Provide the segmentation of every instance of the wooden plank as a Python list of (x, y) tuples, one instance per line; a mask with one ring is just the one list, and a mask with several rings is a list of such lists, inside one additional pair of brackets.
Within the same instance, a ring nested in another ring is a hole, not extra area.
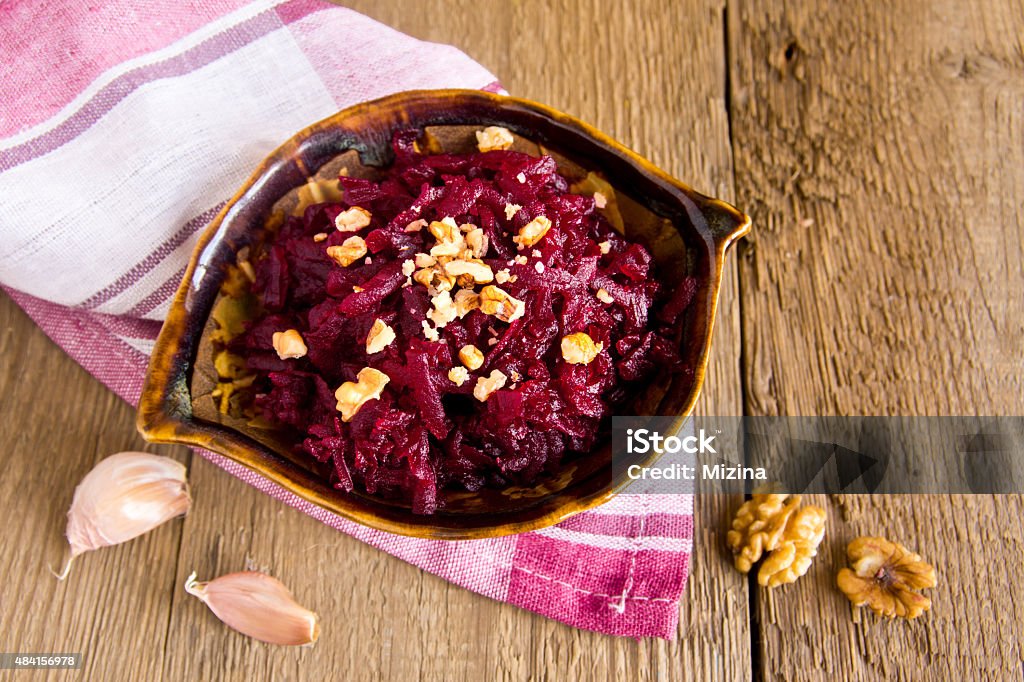
[[(537, 615), (469, 593), (350, 538), (257, 493), (199, 459), (192, 474), (196, 496), (195, 513), (188, 519), (176, 583), (170, 639), (175, 643), (164, 668), (168, 679), (213, 679), (245, 671), (247, 677), (304, 678), (474, 679), (542, 679), (570, 675), (577, 679), (733, 679), (750, 677), (747, 583), (731, 569), (720, 550), (729, 500), (710, 498), (699, 500), (694, 565), (677, 642), (634, 641), (575, 630)], [(367, 1), (344, 3), (417, 38), (454, 43), (496, 73), (510, 91), (563, 109), (593, 123), (705, 191), (731, 196), (732, 176), (724, 102), (724, 40), (721, 5), (713, 3), (558, 2), (553, 4), (492, 2), (462, 3), (436, 0), (385, 5)], [(177, 588), (192, 569), (205, 576), (242, 568), (248, 560), (265, 567), (294, 588), (298, 599), (321, 612), (324, 634), (314, 650), (283, 651), (248, 641), (224, 629)], [(740, 408), (738, 309), (734, 270), (730, 269), (713, 365), (703, 401), (705, 411), (733, 414)], [(635, 50), (620, 49), (625, 39)]]
[[(746, 404), (749, 414), (1020, 414), (1024, 405), (1020, 341), (1024, 314), (1022, 247), (1024, 235), (1024, 60), (1021, 55), (1024, 15), (1020, 3), (898, 2), (878, 3), (781, 2), (746, 0), (728, 5), (733, 146), (738, 196), (754, 217), (755, 231), (741, 264)], [(1024, 601), (1012, 586), (1024, 579), (1020, 496), (841, 496), (815, 499), (831, 513), (825, 545), (807, 578), (774, 592), (757, 592), (761, 674), (766, 679), (1008, 679), (1021, 674)], [(835, 573), (845, 562), (845, 543), (859, 534), (884, 534), (925, 555), (939, 570), (933, 611), (912, 622), (885, 622), (868, 613), (854, 613), (834, 586)]]
[[(78, 557), (66, 581), (59, 582), (48, 569), (60, 570), (65, 546), (65, 517), (76, 484), (101, 458), (119, 451), (146, 449), (186, 461), (190, 454), (185, 448), (147, 446), (134, 430), (134, 410), (97, 382), (60, 350), (6, 295), (0, 295), (0, 449), (5, 463), (0, 482), (0, 546), (0, 575), (4, 576), (0, 613), (0, 651), (29, 653), (62, 652), (84, 654), (83, 678), (156, 680), (160, 677), (182, 522), (175, 520), (134, 541)], [(61, 671), (49, 671), (50, 678), (63, 679)], [(41, 679), (49, 674), (39, 670), (32, 679)]]

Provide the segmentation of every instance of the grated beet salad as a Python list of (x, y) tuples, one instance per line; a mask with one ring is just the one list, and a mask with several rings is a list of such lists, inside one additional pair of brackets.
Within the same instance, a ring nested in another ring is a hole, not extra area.
[(693, 293), (692, 280), (668, 296), (653, 272), (650, 252), (620, 236), (600, 213), (606, 197), (573, 195), (552, 158), (511, 151), (512, 135), (498, 127), (478, 132), (480, 153), (424, 155), (416, 150), (417, 131), (402, 131), (393, 137), (394, 163), (375, 180), (340, 177), (344, 202), (310, 205), (301, 217), (290, 217), (256, 263), (253, 291), (262, 303), (262, 312), (231, 345), (256, 375), (256, 408), (267, 419), (302, 433), (301, 451), (332, 468), (335, 487), (407, 501), (417, 514), (435, 513), (445, 486), (470, 490), (531, 484), (566, 458), (586, 456), (599, 437), (608, 437), (613, 408), (627, 400), (651, 373), (680, 371), (678, 348), (680, 318)]

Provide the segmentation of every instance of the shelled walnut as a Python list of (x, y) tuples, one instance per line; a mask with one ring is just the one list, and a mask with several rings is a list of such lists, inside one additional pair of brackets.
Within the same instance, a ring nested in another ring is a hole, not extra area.
[(801, 499), (800, 495), (774, 494), (755, 494), (752, 499), (744, 503), (737, 512), (727, 536), (727, 543), (734, 556), (734, 565), (743, 573), (749, 572), (757, 561), (768, 554), (758, 573), (758, 583), (763, 586), (772, 587), (793, 582), (806, 573), (824, 535), (825, 511), (818, 506), (808, 506), (798, 510)]
[(859, 537), (848, 545), (847, 552), (852, 568), (842, 568), (837, 575), (837, 585), (856, 607), (867, 605), (878, 614), (889, 617), (915, 618), (931, 608), (931, 600), (916, 591), (921, 589), (934, 587), (937, 581), (935, 570), (919, 556), (901, 545), (879, 537)]
[(825, 511), (819, 507), (809, 506), (797, 510), (788, 521), (780, 543), (763, 562), (758, 574), (758, 581), (762, 586), (773, 587), (794, 582), (798, 578), (806, 573), (810, 566), (824, 535), (825, 525)]

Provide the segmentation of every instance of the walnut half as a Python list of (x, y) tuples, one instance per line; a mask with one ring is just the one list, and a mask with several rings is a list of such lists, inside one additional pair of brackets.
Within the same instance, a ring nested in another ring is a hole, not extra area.
[(837, 575), (837, 585), (856, 607), (867, 605), (878, 614), (889, 617), (916, 618), (931, 607), (931, 600), (916, 591), (921, 589), (935, 587), (937, 580), (934, 568), (923, 561), (921, 557), (898, 544), (879, 537), (858, 537), (848, 545), (847, 552), (852, 568), (842, 568)]
[(774, 494), (754, 494), (752, 499), (744, 503), (737, 512), (727, 536), (727, 543), (734, 555), (734, 564), (739, 571), (747, 573), (765, 554), (769, 554), (758, 571), (758, 583), (763, 586), (772, 587), (793, 582), (807, 571), (824, 535), (825, 511), (818, 506), (808, 506), (798, 510), (801, 499), (800, 495)]
[(815, 506), (807, 506), (797, 510), (788, 521), (780, 543), (763, 562), (758, 574), (759, 585), (770, 587), (791, 583), (806, 573), (817, 553), (817, 549), (823, 538), (825, 529), (825, 513), (822, 508)]

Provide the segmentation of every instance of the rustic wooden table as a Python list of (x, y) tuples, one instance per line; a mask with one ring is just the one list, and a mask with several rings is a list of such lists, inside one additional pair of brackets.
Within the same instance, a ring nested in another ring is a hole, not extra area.
[[(717, 414), (1021, 414), (1024, 323), (1024, 7), (1019, 0), (850, 2), (562, 0), (534, 2), (430, 0), (389, 3), (361, 0), (344, 3), (416, 37), (454, 43), (499, 75), (509, 90), (576, 114), (706, 192), (729, 198), (751, 214), (756, 227), (728, 265), (714, 355), (700, 410)], [(739, 499), (700, 498), (692, 567), (676, 641), (631, 641), (580, 631), (467, 592), (345, 536), (249, 488), (183, 448), (149, 447), (190, 463), (195, 512), (138, 540), (80, 559), (67, 582), (57, 583), (46, 569), (61, 559), (63, 518), (76, 482), (100, 457), (145, 446), (134, 431), (134, 412), (62, 354), (8, 298), (0, 302), (0, 450), (3, 454), (0, 651), (86, 651), (86, 679), (660, 679), (1021, 679), (1024, 630), (1022, 500), (1019, 496), (837, 496), (814, 500), (829, 510), (828, 540), (808, 575), (792, 586), (766, 593), (733, 570), (723, 547), (723, 530)], [(193, 568), (205, 576), (240, 569), (248, 560), (271, 569), (323, 615), (324, 633), (315, 649), (283, 650), (254, 643), (197, 614), (180, 586)], [(933, 611), (913, 622), (888, 622), (854, 611), (832, 585), (847, 540), (860, 534), (886, 534), (919, 551), (938, 567)]]

